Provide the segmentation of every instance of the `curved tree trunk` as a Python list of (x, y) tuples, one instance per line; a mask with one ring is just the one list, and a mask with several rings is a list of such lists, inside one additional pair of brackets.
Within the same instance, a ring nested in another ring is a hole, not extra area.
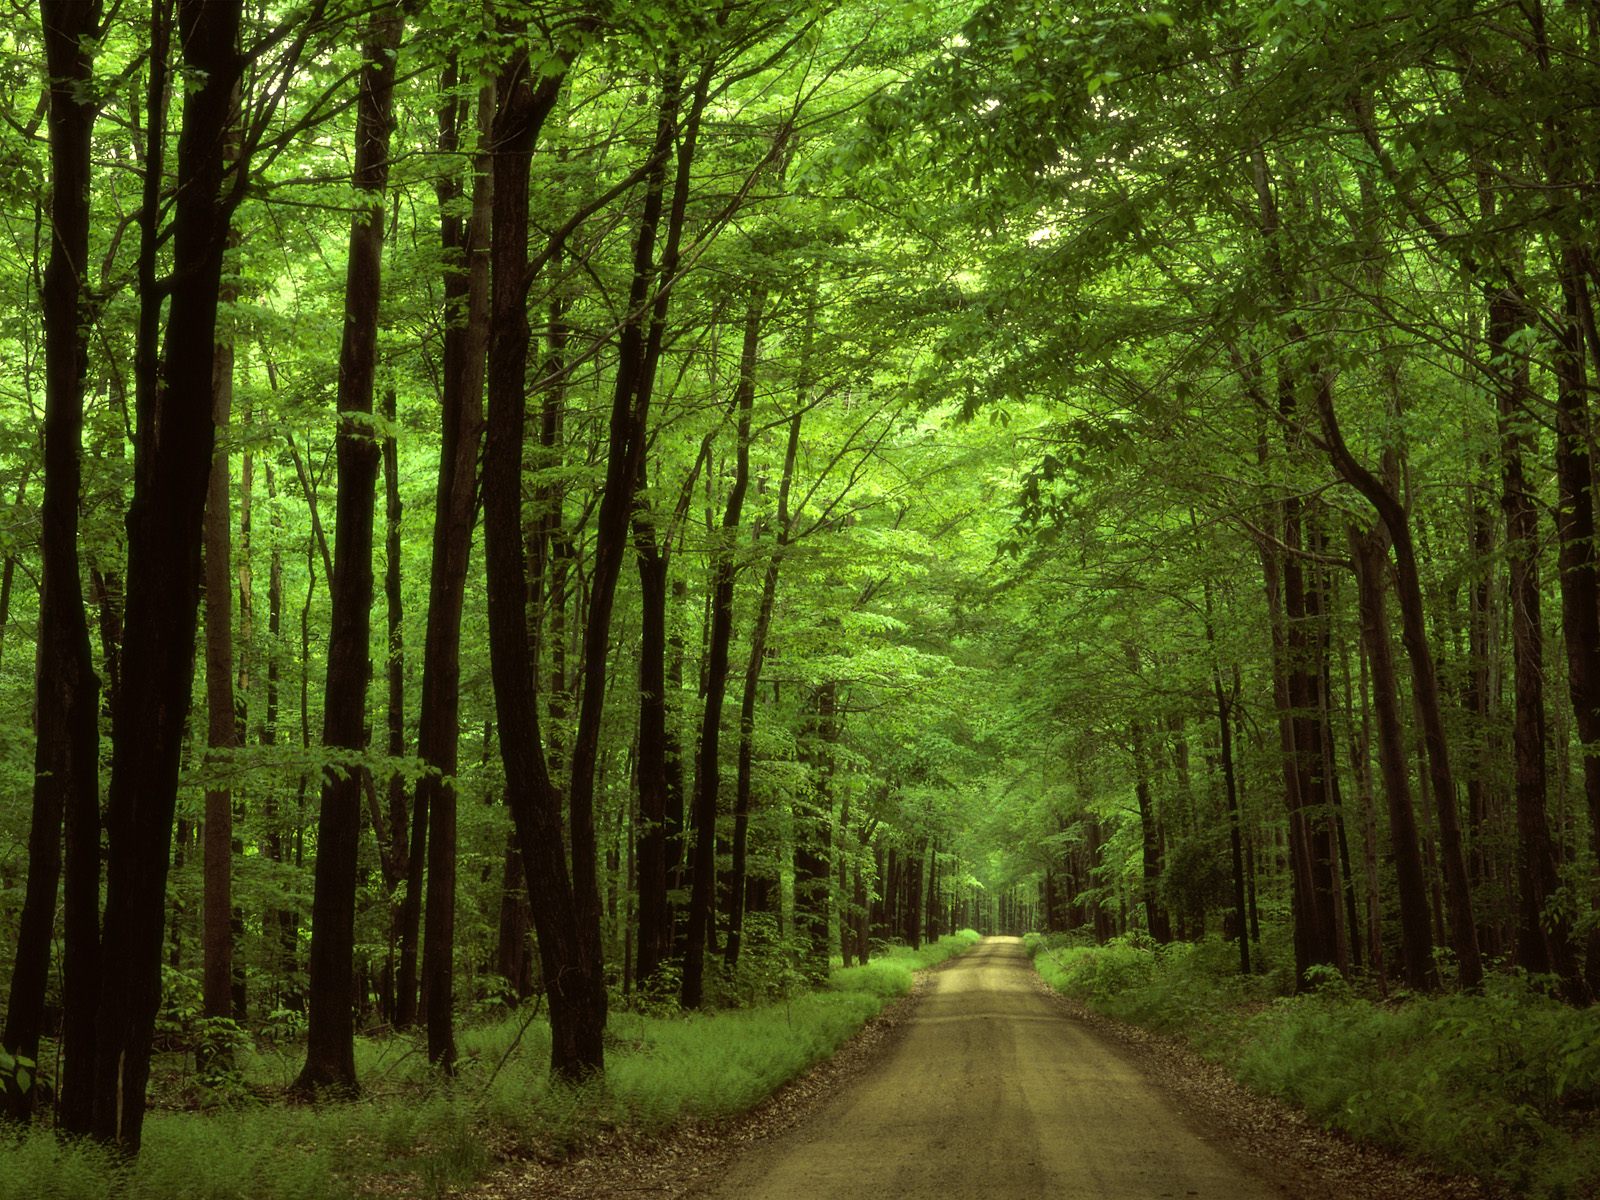
[(1403, 967), (1406, 985), (1414, 991), (1426, 991), (1438, 985), (1433, 962), (1426, 882), (1410, 788), (1406, 750), (1397, 695), (1396, 674), (1385, 601), (1387, 564), (1385, 541), (1377, 532), (1362, 533), (1351, 527), (1350, 540), (1358, 587), (1362, 632), (1372, 676), (1373, 702), (1379, 732), (1379, 760), (1387, 802), (1400, 917)]
[[(731, 880), (725, 960), (730, 967), (738, 964), (746, 905), (749, 817), (750, 813), (755, 719), (759, 684), (764, 663), (782, 557), (790, 535), (789, 500), (810, 384), (802, 371), (801, 402), (790, 422), (777, 502), (775, 549), (767, 564), (746, 666), (741, 700), (732, 846)], [(805, 345), (809, 346), (812, 327), (809, 322)]]
[[(325, 748), (359, 754), (367, 748), (366, 695), (371, 672), (369, 649), (375, 492), (381, 456), (371, 420), (384, 226), (382, 198), (387, 183), (395, 61), (403, 26), (399, 5), (386, 4), (373, 14), (359, 85), (356, 158), (352, 186), (366, 204), (352, 219), (339, 376), (336, 522), (322, 741)], [(360, 833), (361, 772), (352, 766), (325, 770), (319, 817), (310, 957), (307, 1060), (294, 1085), (297, 1091), (356, 1089), (352, 1020), (356, 999), (353, 963), (357, 856)]]
[(716, 824), (720, 775), (719, 749), (723, 702), (726, 693), (733, 614), (733, 597), (737, 571), (735, 539), (740, 524), (749, 475), (749, 440), (762, 312), (765, 305), (765, 290), (758, 287), (751, 296), (746, 316), (734, 407), (737, 413), (735, 473), (726, 504), (719, 541), (713, 553), (712, 624), (707, 658), (705, 703), (700, 735), (693, 807), (695, 839), (687, 944), (683, 976), (682, 1006), (696, 1008), (702, 1002), (707, 931), (715, 910)]
[[(88, 257), (91, 134), (96, 114), (89, 98), (100, 3), (83, 0), (44, 0), (41, 12), (50, 83), (48, 119), (52, 176), (51, 243), (42, 296), (45, 341), (44, 496), (41, 512), (42, 585), (36, 667), (36, 745), (26, 891), (20, 920), (3, 1039), (7, 1053), (37, 1062), (62, 860), (63, 822), (68, 830), (66, 913), (63, 1127), (74, 1133), (87, 1131), (97, 978), (99, 905), (98, 692), (84, 607), (77, 543), (84, 377), (87, 357), (86, 282), (82, 273)], [(20, 1121), (30, 1116), (38, 1090), (17, 1087), (14, 1076), (5, 1076), (4, 1109)]]
[[(1536, 501), (1525, 475), (1524, 456), (1529, 446), (1528, 369), (1520, 363), (1501, 373), (1496, 388), (1501, 441), (1502, 505), (1506, 519), (1516, 703), (1514, 730), (1519, 893), (1518, 963), (1532, 973), (1555, 972), (1561, 977), (1567, 997), (1577, 1003), (1589, 1000), (1588, 989), (1580, 971), (1568, 921), (1548, 908), (1559, 887), (1557, 856), (1547, 819), (1543, 638)], [(1499, 362), (1509, 354), (1512, 335), (1528, 324), (1529, 316), (1519, 298), (1503, 292), (1490, 301), (1489, 344), (1492, 361)]]
[[(443, 433), (437, 487), (417, 752), (431, 770), (417, 784), (417, 804), (427, 815), (427, 925), (423, 966), (429, 1060), (449, 1071), (454, 1066), (453, 1007), (456, 775), (459, 749), (460, 631), (477, 500), (478, 456), (483, 424), (482, 399), (488, 341), (489, 241), (492, 200), (492, 158), (480, 148), (475, 160), (470, 224), (448, 210), (462, 190), (454, 171), (437, 186), (443, 211), (441, 238), (449, 259), (445, 276), (446, 323), (441, 424)], [(452, 155), (459, 150), (467, 103), (455, 98), (454, 63), (446, 72), (441, 113), (440, 151)], [(493, 94), (486, 88), (479, 97), (479, 128), (484, 134), (493, 108)]]
[[(507, 802), (515, 823), (550, 1006), (553, 1070), (563, 1078), (580, 1079), (602, 1070), (606, 998), (598, 944), (598, 897), (580, 900), (564, 848), (560, 799), (543, 749), (525, 601), (528, 591), (521, 504), (529, 324), (526, 311), (529, 171), (539, 131), (559, 98), (566, 70), (547, 71), (534, 79), (525, 50), (502, 70), (496, 88), (497, 102), (491, 137), (496, 156), (492, 207), (490, 341), (488, 353), (486, 439), (483, 460), (484, 535), (491, 665)], [(593, 878), (592, 843), (586, 879)], [(593, 916), (593, 929), (582, 927)]]
[[(200, 576), (201, 531), (213, 448), (212, 375), (220, 277), (231, 208), (223, 196), (225, 129), (242, 63), (237, 47), (242, 13), (240, 0), (178, 0), (177, 25), (186, 78), (172, 239), (173, 270), (167, 293), (168, 351), (158, 366), (155, 341), (162, 296), (153, 279), (154, 259), (141, 263), (142, 295), (133, 501), (127, 519), (126, 621), (121, 671), (142, 683), (136, 697), (120, 691), (114, 707), (112, 769), (107, 811), (107, 885), (99, 1002), (96, 1014), (92, 1132), (133, 1152), (140, 1142), (155, 1020), (159, 1002), (166, 885), (183, 729), (190, 709)], [(152, 81), (152, 109), (159, 111), (158, 80)], [(156, 163), (146, 169), (159, 180)]]

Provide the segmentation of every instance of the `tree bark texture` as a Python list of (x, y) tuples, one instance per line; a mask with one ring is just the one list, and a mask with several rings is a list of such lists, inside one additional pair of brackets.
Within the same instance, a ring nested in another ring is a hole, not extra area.
[(712, 626), (707, 658), (705, 702), (700, 733), (693, 807), (694, 853), (682, 1000), (685, 1008), (697, 1008), (702, 1001), (707, 927), (714, 918), (716, 874), (716, 828), (720, 781), (719, 752), (723, 702), (726, 694), (733, 615), (733, 599), (737, 570), (735, 538), (740, 524), (749, 475), (749, 446), (756, 366), (765, 293), (759, 286), (750, 299), (745, 320), (738, 381), (733, 406), (736, 413), (735, 473), (727, 498), (718, 544), (713, 549)]
[[(430, 1061), (453, 1070), (453, 981), (457, 796), (453, 782), (458, 766), (461, 621), (476, 510), (489, 313), (489, 243), (493, 185), (491, 158), (485, 149), (494, 95), (485, 88), (478, 101), (481, 144), (473, 158), (474, 176), (470, 222), (448, 212), (461, 189), (454, 172), (439, 184), (442, 218), (441, 238), (448, 258), (444, 286), (446, 317), (441, 425), (443, 432), (437, 489), (417, 752), (431, 770), (417, 782), (417, 802), (427, 812), (427, 924), (423, 963)], [(457, 154), (469, 105), (453, 96), (451, 65), (441, 111), (440, 150)]]
[[(99, 949), (98, 681), (94, 673), (77, 549), (84, 383), (87, 361), (87, 275), (91, 138), (96, 112), (89, 98), (100, 5), (97, 0), (43, 0), (41, 14), (50, 84), (47, 116), (52, 176), (50, 249), (42, 292), (45, 349), (44, 494), (40, 514), (41, 586), (36, 667), (36, 741), (27, 879), (2, 1042), (8, 1053), (37, 1062), (62, 861), (63, 825), (67, 836), (65, 914), (63, 1127), (78, 1134), (87, 1131)], [(5, 1077), (4, 1109), (20, 1121), (30, 1116), (38, 1091)]]
[(212, 378), (221, 269), (231, 211), (222, 196), (227, 126), (242, 62), (238, 49), (241, 0), (178, 0), (176, 18), (186, 77), (172, 231), (172, 274), (167, 285), (167, 351), (158, 369), (149, 334), (158, 320), (162, 296), (155, 289), (140, 297), (144, 339), (136, 361), (138, 384), (133, 499), (127, 518), (126, 614), (121, 664), (123, 678), (140, 680), (136, 695), (121, 689), (114, 707), (111, 780), (107, 808), (107, 883), (100, 996), (96, 1015), (92, 1131), (99, 1139), (135, 1151), (141, 1138), (154, 1025), (159, 1002), (167, 872), (184, 723), (189, 713), (201, 571), (201, 531), (213, 451)]
[(1426, 991), (1438, 985), (1433, 960), (1425, 876), (1410, 787), (1406, 749), (1397, 693), (1397, 681), (1385, 596), (1387, 589), (1387, 540), (1375, 531), (1362, 532), (1351, 527), (1350, 542), (1357, 580), (1362, 635), (1371, 669), (1374, 708), (1379, 734), (1379, 761), (1387, 805), (1401, 929), (1402, 962), (1406, 985), (1414, 991)]
[[(490, 340), (488, 352), (486, 441), (483, 459), (484, 527), (491, 665), (507, 802), (515, 822), (549, 1002), (552, 1036), (552, 1070), (561, 1077), (580, 1080), (603, 1069), (606, 996), (598, 946), (598, 896), (580, 901), (564, 848), (560, 793), (550, 775), (543, 745), (525, 603), (528, 592), (521, 500), (529, 325), (526, 311), (529, 171), (539, 131), (560, 96), (565, 71), (546, 72), (535, 79), (524, 51), (501, 71), (496, 86), (496, 108), (490, 141), (495, 157), (492, 211)], [(594, 872), (591, 845), (587, 878)]]
[[(371, 674), (370, 648), (375, 494), (381, 449), (372, 417), (384, 225), (382, 198), (387, 184), (396, 56), (404, 23), (399, 5), (387, 3), (373, 13), (358, 88), (356, 157), (351, 185), (364, 205), (352, 218), (344, 323), (339, 365), (336, 522), (322, 743), (327, 750), (358, 756), (367, 749), (366, 696)], [(326, 768), (321, 791), (310, 956), (307, 1060), (294, 1086), (305, 1093), (325, 1088), (352, 1091), (357, 1087), (353, 1043), (355, 1003), (354, 928), (362, 772), (351, 762)]]

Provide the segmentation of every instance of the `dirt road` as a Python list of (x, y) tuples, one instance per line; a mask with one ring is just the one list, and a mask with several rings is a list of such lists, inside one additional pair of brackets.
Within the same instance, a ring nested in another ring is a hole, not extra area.
[(1216, 1200), (1268, 1200), (1282, 1193), (1249, 1173), (1182, 1118), (1167, 1099), (1116, 1051), (1066, 1016), (1038, 988), (1018, 938), (990, 938), (935, 975), (931, 988), (886, 1059), (799, 1128), (734, 1160), (727, 1174), (698, 1195), (735, 1200), (872, 1200), (1049, 1198), (1053, 1200), (1148, 1200), (1170, 1197)]

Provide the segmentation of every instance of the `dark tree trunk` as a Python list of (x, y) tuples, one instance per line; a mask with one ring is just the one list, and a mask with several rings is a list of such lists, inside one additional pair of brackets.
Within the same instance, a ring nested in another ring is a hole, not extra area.
[[(1576, 1002), (1586, 1001), (1590, 994), (1579, 968), (1568, 920), (1548, 908), (1559, 887), (1557, 852), (1550, 833), (1546, 810), (1546, 730), (1543, 685), (1544, 671), (1536, 500), (1525, 477), (1524, 457), (1531, 444), (1527, 366), (1519, 364), (1502, 371), (1496, 385), (1501, 442), (1502, 504), (1506, 519), (1516, 704), (1514, 731), (1519, 893), (1518, 963), (1532, 973), (1555, 972), (1561, 976), (1567, 996)], [(1503, 294), (1490, 299), (1489, 351), (1496, 362), (1510, 352), (1510, 338), (1530, 320), (1517, 297)]]
[[(1588, 305), (1587, 285), (1571, 249), (1563, 258), (1564, 319), (1557, 362), (1556, 469), (1558, 488), (1557, 523), (1563, 626), (1569, 690), (1581, 751), (1591, 850), (1600, 858), (1600, 570), (1597, 566), (1589, 415), (1581, 314)], [(1591, 993), (1600, 992), (1600, 927), (1589, 935), (1586, 959), (1586, 979)]]
[[(231, 419), (233, 355), (231, 335), (220, 338), (216, 347), (213, 378), (214, 414), (218, 443), (210, 472), (204, 527), (205, 642), (208, 767), (225, 778), (231, 769), (229, 753), (240, 745), (233, 684), (232, 589), (230, 475), (225, 431)], [(233, 794), (229, 785), (214, 783), (206, 789), (203, 837), (202, 987), (203, 1013), (212, 1019), (233, 1015), (234, 917), (231, 896), (233, 837)], [(231, 302), (232, 286), (224, 283), (222, 302)]]
[(815, 733), (817, 744), (811, 757), (816, 783), (816, 798), (795, 807), (793, 818), (794, 840), (794, 908), (795, 932), (805, 945), (801, 969), (814, 982), (826, 979), (830, 954), (829, 897), (831, 878), (829, 866), (832, 796), (833, 745), (837, 740), (837, 685), (831, 681), (818, 687), (815, 698)]
[[(356, 158), (351, 184), (365, 205), (352, 219), (338, 390), (337, 508), (322, 743), (327, 750), (358, 755), (367, 749), (366, 694), (371, 675), (370, 650), (374, 508), (380, 453), (373, 427), (373, 394), (384, 225), (382, 199), (387, 182), (396, 55), (404, 23), (398, 4), (386, 4), (373, 13), (359, 84)], [(357, 858), (361, 821), (361, 772), (348, 765), (324, 772), (319, 818), (310, 955), (307, 1059), (294, 1088), (305, 1093), (325, 1088), (352, 1091), (357, 1087), (353, 1042), (356, 990), (353, 967)]]
[[(447, 258), (444, 285), (446, 322), (441, 423), (443, 434), (437, 487), (417, 752), (431, 770), (417, 782), (417, 806), (427, 814), (427, 921), (423, 966), (430, 1062), (453, 1071), (453, 976), (456, 867), (456, 776), (459, 746), (460, 636), (465, 587), (475, 520), (489, 314), (489, 244), (493, 186), (491, 156), (482, 148), (475, 154), (471, 218), (467, 223), (451, 207), (463, 189), (454, 170), (440, 180), (441, 238)], [(446, 70), (441, 107), (440, 148), (445, 155), (458, 154), (469, 105), (455, 98), (455, 63)], [(486, 133), (494, 101), (487, 89), (479, 98), (479, 130)]]
[(1379, 762), (1386, 796), (1400, 916), (1403, 969), (1407, 987), (1423, 992), (1438, 985), (1433, 962), (1425, 877), (1409, 783), (1408, 765), (1397, 694), (1397, 682), (1385, 600), (1387, 585), (1387, 557), (1385, 539), (1375, 531), (1362, 533), (1351, 527), (1350, 542), (1358, 586), (1362, 632), (1372, 676), (1373, 704), (1379, 732)]
[[(817, 307), (815, 289), (808, 304), (801, 346), (796, 411), (790, 421), (777, 502), (775, 546), (764, 573), (762, 590), (751, 639), (741, 699), (734, 808), (734, 828), (731, 849), (731, 886), (729, 890), (728, 938), (724, 956), (729, 966), (736, 965), (740, 951), (745, 910), (745, 883), (748, 872), (748, 837), (756, 705), (782, 558), (791, 534), (789, 504), (804, 414), (811, 401), (811, 354), (814, 341)], [(864, 937), (858, 951), (865, 963)]]
[[(393, 758), (403, 757), (406, 748), (404, 706), (405, 679), (401, 558), (401, 529), (403, 506), (399, 491), (396, 391), (392, 386), (385, 389), (382, 410), (385, 427), (382, 440), (382, 463), (385, 497), (385, 598), (387, 625), (386, 654), (386, 752)], [(387, 773), (387, 846), (381, 864), (384, 885), (390, 904), (389, 939), (382, 974), (380, 1009), (385, 1020), (394, 1024), (396, 1016), (397, 951), (403, 938), (403, 896), (396, 893), (408, 876), (410, 859), (409, 812), (405, 774), (395, 769)]]
[(531, 922), (521, 856), (514, 831), (508, 835), (502, 869), (502, 881), (496, 951), (496, 971), (506, 982), (509, 992), (508, 1000), (524, 1001), (534, 993), (533, 964), (530, 942)]
[(668, 899), (669, 884), (667, 842), (668, 791), (666, 749), (667, 712), (665, 655), (666, 641), (667, 557), (657, 544), (653, 526), (636, 515), (635, 538), (641, 595), (640, 692), (638, 746), (639, 831), (637, 866), (638, 894), (638, 945), (637, 978), (641, 989), (649, 986), (659, 968), (672, 953), (672, 914)]
[[(101, 7), (97, 0), (44, 0), (41, 11), (50, 84), (48, 123), (51, 163), (51, 244), (42, 295), (45, 343), (44, 496), (40, 514), (42, 580), (35, 679), (36, 739), (27, 885), (20, 919), (3, 1039), (7, 1053), (38, 1062), (65, 823), (67, 839), (64, 987), (65, 1076), (62, 1082), (62, 1128), (77, 1134), (88, 1131), (99, 948), (98, 682), (94, 674), (77, 549), (84, 380), (87, 358), (86, 279), (79, 273), (88, 256), (91, 133), (95, 118), (90, 82)], [(18, 1089), (10, 1075), (5, 1079), (4, 1109), (20, 1121), (30, 1116), (38, 1089)]]
[(1219, 724), (1220, 762), (1223, 778), (1229, 827), (1232, 876), (1236, 922), (1240, 947), (1240, 969), (1242, 974), (1251, 974), (1250, 939), (1246, 900), (1246, 889), (1240, 809), (1232, 738), (1232, 709), (1238, 693), (1231, 697), (1224, 692), (1219, 668), (1213, 667), (1213, 688)]
[(1438, 819), (1440, 848), (1450, 917), (1450, 932), (1461, 984), (1470, 989), (1482, 982), (1483, 969), (1457, 810), (1457, 794), (1442, 717), (1436, 666), (1428, 640), (1418, 567), (1409, 516), (1394, 490), (1360, 464), (1346, 446), (1333, 406), (1331, 388), (1321, 385), (1317, 392), (1319, 417), (1332, 461), (1343, 477), (1373, 505), (1393, 545), (1396, 591), (1400, 608), (1402, 637), (1412, 670), (1414, 699), (1422, 729), (1429, 777)]
[(727, 498), (719, 542), (713, 553), (712, 626), (707, 658), (705, 704), (700, 734), (693, 809), (695, 840), (687, 944), (683, 976), (682, 1005), (687, 1008), (698, 1008), (703, 996), (706, 933), (715, 913), (716, 855), (716, 829), (720, 773), (719, 746), (732, 631), (734, 590), (737, 571), (735, 541), (748, 485), (750, 425), (755, 388), (755, 372), (765, 291), (758, 286), (748, 304), (740, 363), (740, 374), (734, 400), (737, 444), (734, 479)]
[[(544, 754), (527, 617), (528, 580), (522, 529), (522, 469), (529, 328), (527, 315), (529, 171), (539, 131), (557, 101), (565, 79), (564, 60), (535, 78), (525, 49), (502, 70), (496, 88), (497, 103), (490, 142), (496, 151), (491, 224), (491, 330), (488, 357), (488, 409), (483, 467), (484, 527), (491, 665), (508, 806), (515, 822), (550, 1007), (553, 1071), (562, 1078), (581, 1079), (602, 1070), (606, 998), (600, 953), (593, 837), (574, 829), (572, 870), (564, 853), (560, 797)], [(601, 638), (598, 669), (604, 668), (605, 644)]]
[[(1298, 977), (1304, 982), (1306, 970), (1313, 965), (1332, 964), (1345, 971), (1348, 963), (1340, 952), (1338, 894), (1335, 876), (1335, 847), (1331, 825), (1333, 795), (1327, 748), (1331, 735), (1326, 722), (1322, 690), (1325, 632), (1321, 579), (1296, 554), (1288, 554), (1282, 561), (1289, 669), (1287, 683), (1293, 721), (1299, 807), (1290, 816), (1291, 834), (1299, 851), (1302, 886), (1296, 926)], [(1285, 503), (1285, 542), (1297, 550), (1306, 542), (1314, 554), (1320, 547), (1316, 527), (1297, 499)]]
[[(1146, 916), (1146, 930), (1155, 941), (1164, 944), (1172, 940), (1170, 921), (1159, 895), (1162, 860), (1160, 841), (1151, 790), (1145, 726), (1141, 720), (1130, 721), (1129, 734), (1135, 777), (1135, 788), (1142, 838), (1142, 898)], [(1140, 659), (1138, 650), (1131, 642), (1124, 649), (1135, 679), (1140, 675)]]
[(1213, 657), (1211, 674), (1219, 731), (1219, 754), (1228, 816), (1235, 920), (1240, 948), (1240, 972), (1246, 975), (1251, 973), (1250, 937), (1247, 917), (1246, 886), (1242, 830), (1232, 728), (1233, 710), (1238, 698), (1239, 686), (1238, 666), (1234, 667), (1234, 687), (1232, 695), (1224, 690), (1221, 664), (1216, 661), (1216, 639), (1212, 588), (1209, 582), (1204, 585), (1205, 631), (1207, 646)]
[[(227, 126), (242, 62), (237, 48), (242, 6), (239, 0), (178, 0), (177, 23), (186, 83), (179, 147), (170, 283), (166, 284), (168, 345), (159, 367), (153, 341), (163, 297), (153, 278), (154, 258), (141, 262), (141, 331), (135, 367), (138, 384), (133, 500), (127, 518), (127, 606), (121, 670), (142, 683), (135, 697), (120, 691), (114, 707), (112, 771), (107, 810), (109, 845), (100, 997), (96, 1015), (92, 1132), (132, 1152), (140, 1143), (155, 1019), (159, 1004), (166, 882), (183, 729), (190, 707), (201, 570), (201, 531), (213, 449), (212, 376), (220, 278), (230, 212), (222, 193)], [(146, 190), (147, 233), (153, 234), (157, 181)], [(152, 111), (161, 112), (161, 69), (152, 69)], [(150, 61), (165, 60), (164, 34), (157, 36)], [(159, 164), (151, 160), (145, 169), (153, 181), (160, 179)], [(158, 121), (147, 137), (152, 148), (160, 139)]]
[(905, 940), (914, 949), (921, 949), (923, 935), (922, 918), (923, 886), (925, 866), (924, 852), (925, 840), (918, 843), (916, 854), (909, 857), (907, 863), (907, 883), (905, 909)]

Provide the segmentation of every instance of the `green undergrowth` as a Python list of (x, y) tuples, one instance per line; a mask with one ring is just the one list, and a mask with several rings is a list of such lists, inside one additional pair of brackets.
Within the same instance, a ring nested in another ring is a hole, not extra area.
[(45, 1129), (0, 1135), (0, 1200), (342, 1200), (367, 1194), (439, 1197), (470, 1184), (501, 1158), (562, 1156), (608, 1130), (623, 1126), (654, 1133), (684, 1122), (731, 1115), (757, 1104), (782, 1084), (832, 1053), (888, 1002), (909, 990), (915, 971), (968, 949), (979, 937), (969, 930), (915, 950), (896, 946), (865, 966), (833, 970), (827, 986), (747, 1008), (692, 1014), (656, 1014), (614, 1009), (609, 1028), (605, 1081), (577, 1089), (552, 1083), (548, 1078), (549, 1029), (542, 1017), (529, 1011), (467, 1029), (459, 1037), (460, 1067), (456, 1079), (443, 1083), (432, 1074), (418, 1045), (409, 1038), (359, 1039), (357, 1053), (367, 1094), (359, 1101), (298, 1106), (278, 1098), (300, 1062), (297, 1045), (240, 1048), (236, 1061), (241, 1085), (234, 1103), (203, 1111), (155, 1109), (146, 1120), (144, 1149), (131, 1165), (119, 1166), (96, 1145), (64, 1142)]
[(1160, 947), (1119, 940), (1103, 947), (1066, 944), (1030, 934), (1026, 945), (1041, 976), (1054, 988), (1111, 1017), (1186, 1039), (1251, 1087), (1297, 1105), (1328, 1128), (1422, 1158), (1443, 1170), (1471, 1174), (1503, 1194), (1540, 1200), (1579, 1200), (1600, 1195), (1600, 1008), (1577, 1010), (1554, 999), (1542, 981), (1511, 973), (1494, 974), (1480, 993), (1382, 999), (1362, 994), (1331, 971), (1312, 993), (1284, 996), (1283, 979), (1237, 976), (1236, 948), (1217, 942)]

